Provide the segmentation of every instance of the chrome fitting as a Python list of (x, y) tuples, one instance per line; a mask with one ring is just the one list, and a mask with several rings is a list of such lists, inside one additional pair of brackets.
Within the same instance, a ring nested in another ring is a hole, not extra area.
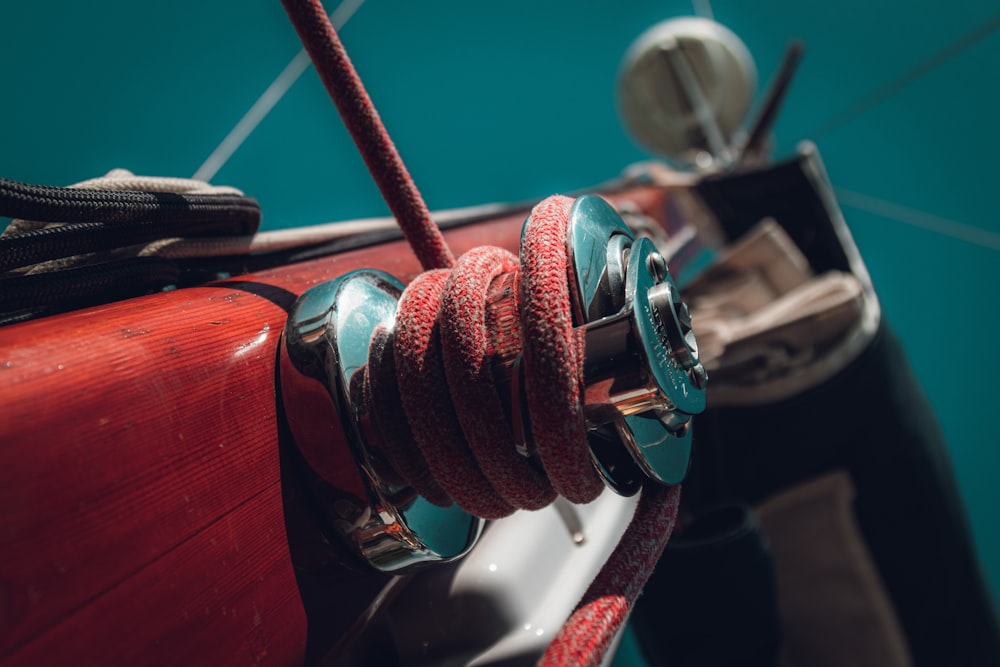
[(636, 239), (615, 210), (600, 197), (589, 195), (578, 198), (571, 211), (568, 240), (579, 322), (584, 326), (586, 349), (584, 367), (585, 411), (591, 431), (590, 443), (595, 465), (607, 484), (619, 493), (629, 495), (637, 491), (644, 476), (666, 484), (680, 483), (688, 470), (691, 448), (691, 416), (704, 411), (707, 376), (700, 361), (688, 311), (662, 257), (648, 239)]
[[(385, 460), (363, 396), (363, 380), (370, 344), (389, 341), (403, 284), (383, 271), (361, 270), (311, 288), (296, 301), (287, 320), (281, 348), (280, 381), (287, 422), (312, 477), (312, 485), (334, 531), (359, 556), (381, 571), (399, 573), (427, 563), (451, 560), (469, 551), (484, 524), (455, 505), (438, 508), (398, 481)], [(588, 442), (596, 469), (610, 488), (623, 495), (633, 495), (647, 477), (668, 485), (681, 481), (687, 471), (691, 448), (691, 416), (704, 410), (706, 378), (687, 311), (665, 262), (648, 239), (636, 239), (617, 213), (600, 197), (589, 195), (578, 198), (572, 205), (567, 239), (574, 324), (584, 330), (584, 413), (588, 428)], [(501, 393), (506, 395), (506, 409), (522, 453), (530, 456), (533, 450), (524, 399), (519, 339), (511, 338), (516, 318), (514, 273), (496, 278), (487, 297), (488, 322), (493, 322), (494, 375)]]
[(313, 287), (301, 295), (290, 311), (281, 345), (280, 376), (283, 403), (290, 430), (313, 479), (310, 486), (333, 531), (358, 556), (382, 572), (404, 573), (429, 563), (450, 561), (465, 554), (475, 543), (485, 523), (455, 505), (443, 508), (432, 504), (403, 484), (392, 482), (378, 450), (362, 394), (362, 380), (371, 341), (377, 332), (393, 330), (402, 283), (384, 272), (363, 269)]

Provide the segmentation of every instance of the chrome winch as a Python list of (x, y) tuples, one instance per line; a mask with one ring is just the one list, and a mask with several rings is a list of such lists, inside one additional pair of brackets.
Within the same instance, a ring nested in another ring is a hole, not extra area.
[[(617, 212), (599, 196), (587, 195), (576, 199), (571, 208), (567, 239), (574, 323), (584, 335), (584, 412), (593, 464), (608, 486), (624, 496), (636, 493), (646, 477), (668, 485), (680, 482), (687, 471), (691, 449), (691, 417), (704, 410), (706, 374), (700, 361), (689, 313), (661, 255), (647, 238), (636, 239)], [(395, 572), (430, 561), (445, 561), (461, 556), (474, 544), (484, 523), (456, 506), (439, 508), (400, 483), (381, 454), (379, 439), (369, 421), (375, 418), (400, 419), (400, 415), (368, 415), (361, 388), (370, 342), (393, 330), (402, 283), (382, 271), (360, 270), (309, 289), (295, 302), (287, 321), (282, 344), (280, 378), (284, 407), (293, 437), (314, 478), (313, 489), (334, 530), (362, 557), (379, 570)], [(499, 391), (507, 394), (509, 415), (521, 454), (532, 457), (533, 449), (524, 401), (519, 350), (497, 352), (492, 367)], [(491, 290), (491, 308), (504, 310), (512, 290)]]
[[(663, 484), (678, 484), (687, 472), (691, 447), (691, 416), (704, 411), (706, 374), (698, 359), (698, 351), (689, 313), (662, 257), (648, 238), (636, 239), (615, 210), (600, 197), (590, 195), (577, 198), (571, 211), (568, 241), (577, 313), (585, 331), (585, 413), (591, 430), (590, 447), (597, 469), (610, 487), (626, 495), (636, 492), (642, 480), (637, 471)], [(608, 427), (612, 429), (625, 448), (610, 446)]]

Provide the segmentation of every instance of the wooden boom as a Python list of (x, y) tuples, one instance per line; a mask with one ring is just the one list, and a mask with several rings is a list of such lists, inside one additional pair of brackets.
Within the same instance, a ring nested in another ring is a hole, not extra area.
[[(0, 554), (0, 664), (285, 665), (334, 658), (349, 650), (350, 639), (392, 591), (394, 579), (359, 564), (328, 539), (301, 487), (276, 391), (278, 345), (289, 306), (308, 287), (359, 268), (379, 268), (409, 282), (421, 270), (405, 242), (397, 241), (195, 287), (151, 295), (0, 328), (0, 506), (4, 510)], [(477, 245), (496, 245), (516, 251), (524, 216), (520, 214), (452, 229), (446, 239), (457, 255)], [(608, 196), (613, 202), (631, 201), (653, 218), (663, 218), (663, 192), (653, 188), (636, 188)]]

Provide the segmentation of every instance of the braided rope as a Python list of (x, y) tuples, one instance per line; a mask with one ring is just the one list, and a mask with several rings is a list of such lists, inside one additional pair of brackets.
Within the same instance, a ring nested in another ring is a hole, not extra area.
[(407, 240), (425, 270), (453, 266), (454, 258), (403, 162), (346, 52), (320, 0), (281, 0), (303, 44), (309, 54), (323, 83), (356, 144), (383, 197), (400, 225)]
[(639, 504), (627, 530), (604, 566), (591, 584), (572, 614), (554, 638), (538, 664), (545, 667), (572, 665), (592, 667), (600, 664), (613, 639), (624, 625), (632, 606), (659, 560), (675, 526), (680, 496), (680, 486), (666, 487), (649, 481), (643, 489)]
[[(519, 261), (499, 248), (477, 248), (454, 260), (385, 130), (319, 0), (282, 0), (330, 95), (425, 271), (405, 289), (398, 306), (395, 335), (377, 330), (370, 345), (363, 390), (370, 414), (393, 416), (375, 421), (387, 459), (401, 478), (430, 501), (442, 505), (452, 502), (483, 518), (500, 518), (519, 508), (539, 509), (560, 493), (573, 502), (590, 502), (604, 489), (590, 461), (582, 407), (583, 338), (573, 327), (569, 294), (566, 235), (572, 199), (551, 196), (533, 209), (526, 224)], [(635, 515), (618, 545), (540, 661), (544, 665), (598, 665), (663, 551), (675, 523), (680, 489), (648, 484), (644, 489)], [(517, 454), (488, 362), (499, 344), (523, 353), (525, 386), (532, 435), (542, 470)], [(509, 324), (500, 341), (487, 328), (489, 291), (504, 277), (514, 277), (517, 321)]]
[(565, 197), (550, 197), (537, 206), (527, 221), (521, 248), (522, 277), (521, 288), (524, 353), (526, 373), (525, 386), (534, 438), (542, 464), (550, 475), (555, 490), (573, 503), (592, 502), (605, 488), (592, 465), (587, 444), (582, 406), (582, 377), (583, 345), (573, 327), (566, 239), (571, 200)]
[[(442, 333), (442, 343), (448, 387), (465, 438), (485, 476), (503, 499), (512, 507), (530, 510), (540, 509), (553, 501), (556, 494), (545, 475), (516, 451), (514, 435), (507, 420), (489, 362), (495, 351), (486, 324), (488, 290), (497, 278), (518, 268), (518, 259), (504, 249), (480, 246), (461, 256), (450, 276), (439, 315)], [(515, 327), (504, 336), (509, 346), (515, 346), (520, 336), (519, 321), (514, 320)]]

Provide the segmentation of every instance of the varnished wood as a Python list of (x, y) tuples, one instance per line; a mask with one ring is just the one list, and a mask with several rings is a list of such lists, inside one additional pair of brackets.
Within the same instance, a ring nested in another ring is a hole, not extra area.
[[(282, 426), (275, 395), (277, 347), (288, 306), (306, 288), (360, 267), (382, 268), (408, 282), (420, 269), (404, 242), (395, 242), (220, 282), (91, 308), (0, 329), (0, 507), (4, 508), (0, 543), (0, 662), (5, 665), (72, 664), (297, 664), (304, 660), (308, 622), (298, 583), (324, 580), (325, 573), (294, 571), (288, 538), (301, 510), (292, 501), (277, 449)], [(516, 250), (523, 218), (518, 216), (453, 230), (446, 236), (456, 254), (485, 243)], [(369, 585), (355, 582), (346, 600), (332, 604), (351, 620), (368, 608), (387, 579), (375, 577)], [(659, 211), (659, 196), (649, 189), (627, 194), (648, 210)], [(313, 618), (309, 633), (342, 632), (344, 627), (318, 627)], [(315, 645), (336, 645), (336, 636)], [(315, 567), (332, 567), (318, 556)], [(334, 576), (331, 595), (340, 590)]]

